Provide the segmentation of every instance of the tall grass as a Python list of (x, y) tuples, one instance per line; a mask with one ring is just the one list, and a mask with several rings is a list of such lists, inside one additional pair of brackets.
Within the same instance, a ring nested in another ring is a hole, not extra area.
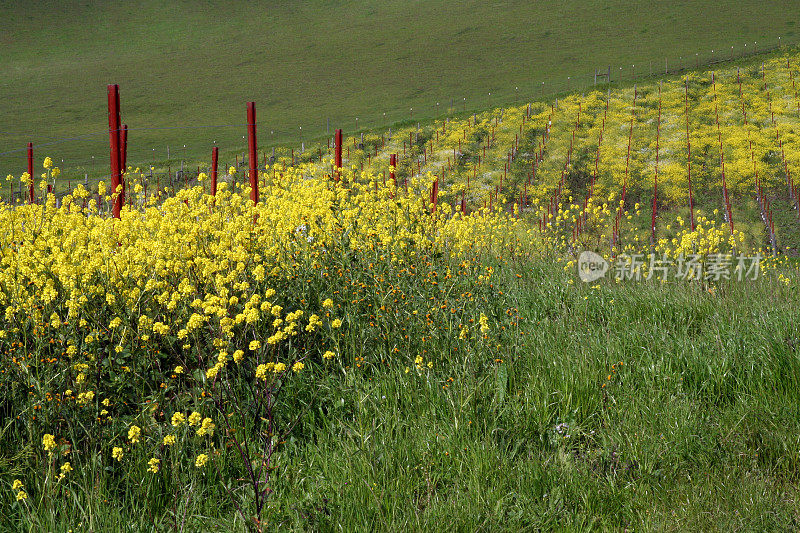
[[(796, 503), (800, 466), (800, 414), (796, 398), (800, 377), (800, 328), (790, 288), (768, 275), (755, 282), (730, 282), (709, 286), (692, 283), (602, 282), (586, 286), (552, 263), (536, 260), (498, 261), (469, 268), (443, 257), (420, 258), (414, 267), (397, 269), (366, 256), (351, 255), (324, 269), (300, 268), (285, 289), (313, 291), (320, 287), (346, 296), (337, 311), (347, 322), (340, 335), (337, 360), (324, 372), (308, 372), (287, 383), (276, 408), (278, 425), (295, 424), (274, 452), (261, 526), (266, 530), (623, 530), (795, 530), (800, 524)], [(201, 477), (183, 471), (190, 467), (177, 465), (170, 476), (150, 476), (145, 465), (110, 470), (92, 453), (75, 459), (77, 475), (46, 497), (38, 497), (46, 472), (19, 469), (11, 450), (39, 448), (7, 418), (0, 462), (2, 482), (21, 475), (30, 486), (31, 497), (23, 504), (14, 502), (11, 490), (0, 490), (0, 520), (8, 530), (246, 530), (255, 502), (236, 454), (224, 452)], [(487, 315), (489, 331), (480, 335), (479, 314)], [(470, 336), (459, 340), (460, 324), (471, 324)], [(488, 265), (494, 269), (489, 279), (476, 284)], [(245, 407), (251, 398), (244, 389), (238, 399)]]

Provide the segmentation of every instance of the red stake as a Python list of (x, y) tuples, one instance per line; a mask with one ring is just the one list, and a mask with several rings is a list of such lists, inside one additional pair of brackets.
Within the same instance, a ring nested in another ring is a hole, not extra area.
[(258, 180), (257, 161), (256, 117), (255, 102), (248, 102), (247, 107), (248, 135), (249, 159), (250, 180), (251, 192), (250, 196), (252, 201), (257, 204), (259, 200)]
[(217, 185), (218, 163), (218, 147), (212, 147), (212, 157), (211, 180), (211, 195), (215, 197), (217, 190)]
[(33, 173), (33, 145), (29, 141), (28, 145), (27, 158), (29, 179), (31, 180), (29, 188), (29, 202), (30, 204), (34, 203), (34, 187), (33, 182), (34, 178)]
[(123, 195), (116, 193), (121, 181), (121, 166), (122, 160), (120, 146), (120, 124), (119, 101), (119, 87), (116, 83), (107, 85), (110, 150), (111, 184), (112, 194), (117, 194), (113, 206), (112, 212), (114, 218), (120, 218)]
[(335, 180), (338, 181), (340, 180), (340, 170), (342, 167), (342, 146), (343, 142), (342, 131), (341, 129), (335, 129), (335, 159), (334, 163), (335, 169)]
[(390, 174), (390, 178), (394, 187), (396, 187), (396, 178), (395, 174), (397, 163), (397, 154), (391, 154), (390, 157), (390, 163), (391, 169)]
[(439, 181), (437, 177), (432, 186), (431, 193), (430, 203), (432, 204), (431, 213), (435, 212), (438, 203), (438, 199)]

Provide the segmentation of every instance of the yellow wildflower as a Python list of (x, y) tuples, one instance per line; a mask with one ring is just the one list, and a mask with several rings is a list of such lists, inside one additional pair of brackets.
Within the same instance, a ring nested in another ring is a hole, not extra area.
[(172, 426), (176, 427), (180, 427), (185, 421), (186, 420), (185, 415), (182, 414), (184, 413), (177, 412), (176, 411), (171, 418), (171, 422)]
[(141, 430), (138, 426), (134, 425), (130, 427), (128, 434), (128, 438), (132, 444), (137, 444), (140, 440)]
[(43, 446), (45, 451), (50, 452), (56, 445), (54, 435), (50, 434), (44, 434), (42, 441)]
[(207, 417), (203, 419), (200, 429), (199, 427), (196, 433), (198, 436), (202, 436), (206, 435), (213, 436), (214, 431), (216, 427), (211, 418)]
[(481, 312), (479, 319), (479, 323), (481, 327), (481, 332), (484, 333), (488, 332), (489, 328), (488, 323), (488, 318), (485, 314)]

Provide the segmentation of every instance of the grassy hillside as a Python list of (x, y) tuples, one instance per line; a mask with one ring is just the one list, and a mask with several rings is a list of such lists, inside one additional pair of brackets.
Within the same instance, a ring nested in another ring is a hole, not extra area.
[[(64, 158), (64, 167), (104, 168), (107, 162), (105, 87), (110, 81), (121, 84), (123, 118), (132, 127), (129, 160), (138, 164), (165, 159), (168, 145), (171, 158), (206, 156), (212, 141), (229, 148), (241, 143), (242, 127), (209, 127), (244, 123), (244, 101), (257, 101), (261, 142), (300, 142), (302, 125), (303, 139), (325, 134), (326, 121), (350, 131), (409, 118), (423, 118), (446, 113), (452, 99), (458, 109), (480, 109), (502, 101), (529, 98), (551, 89), (564, 89), (588, 82), (595, 68), (613, 64), (615, 73), (630, 77), (634, 63), (639, 75), (663, 68), (666, 55), (670, 64), (712, 59), (711, 49), (740, 52), (746, 43), (774, 44), (779, 36), (793, 42), (800, 13), (779, 1), (718, 2), (712, 11), (689, 1), (631, 7), (625, 2), (583, 2), (569, 0), (555, 4), (516, 1), (416, 2), (313, 1), (291, 6), (283, 3), (219, 2), (132, 2), (120, 4), (83, 1), (0, 3), (5, 21), (0, 31), (4, 59), (0, 64), (0, 172), (20, 174), (24, 155), (16, 151), (30, 141), (42, 146), (36, 153)], [(47, 145), (60, 138), (86, 137)]]

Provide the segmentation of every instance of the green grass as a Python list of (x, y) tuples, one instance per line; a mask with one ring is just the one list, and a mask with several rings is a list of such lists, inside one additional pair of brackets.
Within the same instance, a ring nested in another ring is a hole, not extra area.
[[(758, 40), (760, 46), (793, 40), (800, 15), (782, 2), (726, 1), (711, 8), (689, 2), (632, 6), (627, 2), (581, 2), (574, 0), (553, 4), (516, 1), (499, 2), (333, 2), (316, 0), (298, 5), (239, 2), (145, 2), (117, 4), (100, 2), (2, 2), (4, 23), (0, 33), (4, 61), (0, 65), (0, 153), (23, 148), (29, 140), (38, 145), (37, 161), (48, 153), (67, 168), (103, 171), (107, 165), (106, 83), (121, 84), (123, 120), (131, 127), (129, 161), (137, 166), (165, 160), (168, 145), (172, 161), (207, 159), (214, 139), (225, 150), (244, 149), (245, 101), (257, 101), (260, 144), (300, 143), (300, 126), (305, 141), (326, 134), (326, 120), (349, 131), (369, 127), (382, 127), (407, 118), (413, 106), (415, 120), (446, 114), (453, 98), (457, 110), (473, 109), (538, 97), (544, 80), (546, 92), (567, 90), (567, 75), (573, 88), (591, 83), (594, 69), (612, 65), (614, 78), (621, 72), (630, 81), (633, 63), (639, 76), (663, 69), (666, 55), (671, 66), (695, 62), (729, 54), (732, 44), (737, 54)], [(24, 152), (0, 155), (0, 171), (19, 175), (24, 169)], [(50, 145), (46, 142), (97, 133), (88, 137)]]
[[(351, 318), (341, 343), (342, 367), (330, 374), (314, 373), (291, 384), (283, 396), (279, 417), (285, 424), (301, 412), (303, 417), (273, 458), (272, 490), (263, 517), (270, 529), (331, 531), (335, 530), (514, 531), (528, 530), (759, 531), (796, 530), (800, 524), (798, 506), (800, 410), (795, 397), (800, 381), (800, 332), (790, 290), (769, 275), (756, 282), (730, 282), (710, 287), (691, 283), (601, 282), (590, 288), (556, 266), (538, 261), (498, 265), (492, 287), (473, 286), (475, 300), (460, 300), (455, 294), (471, 283), (464, 277), (434, 285), (424, 281), (445, 264), (434, 260), (410, 279), (378, 264), (371, 270), (352, 262), (352, 279), (331, 282), (327, 289), (349, 287), (354, 299), (339, 311)], [(16, 529), (79, 530), (171, 530), (184, 524), (191, 531), (245, 529), (222, 485), (234, 486), (242, 471), (234, 455), (223, 454), (209, 473), (182, 487), (167, 472), (151, 477), (132, 455), (123, 472), (86, 453), (73, 455), (74, 475), (53, 500), (31, 500), (28, 511), (4, 500), (3, 522)], [(491, 318), (488, 339), (459, 343), (438, 314), (432, 329), (421, 319), (431, 300), (465, 306), (463, 316), (482, 308)], [(387, 282), (410, 296), (401, 310), (389, 309), (380, 324), (370, 325), (371, 313), (385, 300), (378, 289)], [(252, 491), (235, 490), (241, 505), (252, 511)], [(414, 369), (414, 355), (422, 353), (433, 368)], [(36, 474), (23, 471), (27, 490), (35, 493)]]
[[(797, 356), (798, 332), (786, 299), (770, 297), (771, 284), (727, 286), (712, 296), (698, 286), (602, 285), (599, 290), (567, 285), (567, 279), (551, 269), (525, 265), (523, 282), (504, 277), (502, 291), (520, 306), (525, 326), (533, 335), (518, 344), (504, 343), (498, 355), (503, 361), (481, 371), (475, 360), (461, 367), (453, 362), (411, 379), (399, 369), (373, 378), (357, 378), (334, 393), (346, 398), (338, 419), (320, 423), (315, 441), (292, 461), (294, 482), (285, 486), (304, 507), (289, 513), (296, 527), (362, 529), (376, 523), (383, 530), (536, 530), (543, 529), (724, 530), (778, 530), (798, 527), (797, 496), (800, 457), (796, 452), (798, 409), (791, 395), (800, 378), (800, 361)], [(744, 309), (733, 303), (746, 300), (750, 302)]]

